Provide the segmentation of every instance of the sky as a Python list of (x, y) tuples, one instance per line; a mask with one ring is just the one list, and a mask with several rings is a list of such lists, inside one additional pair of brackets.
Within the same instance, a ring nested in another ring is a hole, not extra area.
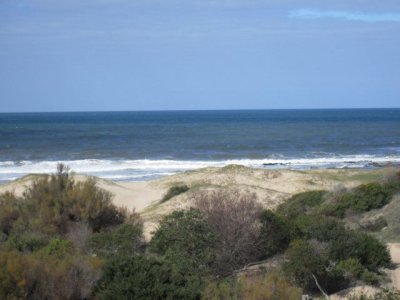
[(400, 0), (338, 0), (332, 1), (310, 0), (0, 0), (0, 112), (79, 111), (233, 109), (333, 108), (400, 107)]

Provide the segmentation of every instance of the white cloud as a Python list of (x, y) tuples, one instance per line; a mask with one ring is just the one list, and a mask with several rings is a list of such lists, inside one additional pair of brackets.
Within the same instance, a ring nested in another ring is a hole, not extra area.
[(351, 21), (357, 21), (368, 22), (372, 23), (375, 22), (400, 22), (400, 13), (371, 13), (352, 11), (330, 10), (306, 9), (299, 9), (297, 10), (293, 10), (289, 12), (289, 17), (293, 18), (308, 19), (323, 19), (327, 18), (334, 19), (341, 19)]

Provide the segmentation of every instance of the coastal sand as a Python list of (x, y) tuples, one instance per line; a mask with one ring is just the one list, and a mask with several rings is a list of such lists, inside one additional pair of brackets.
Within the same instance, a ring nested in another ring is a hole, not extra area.
[[(383, 171), (352, 170), (348, 169), (338, 170), (316, 170), (302, 171), (258, 169), (232, 165), (221, 168), (207, 168), (177, 174), (146, 182), (115, 182), (98, 178), (97, 183), (99, 187), (111, 192), (114, 196), (113, 201), (115, 205), (125, 207), (130, 210), (134, 209), (141, 214), (145, 221), (144, 228), (146, 238), (150, 238), (160, 219), (171, 211), (190, 207), (193, 193), (203, 190), (230, 189), (237, 189), (241, 191), (255, 193), (259, 201), (267, 208), (274, 209), (283, 201), (296, 193), (312, 190), (317, 190), (321, 189), (330, 190), (346, 187), (352, 187), (372, 178), (381, 176)], [(14, 191), (17, 195), (21, 195), (26, 187), (30, 185), (36, 175), (29, 175), (15, 181), (0, 186), (0, 193), (7, 191)], [(159, 203), (163, 196), (172, 185), (185, 184), (191, 188), (185, 194), (179, 195), (164, 203)], [(75, 181), (85, 180), (88, 176), (80, 175), (74, 175)]]
[(388, 247), (390, 252), (392, 261), (395, 266), (395, 269), (390, 271), (392, 286), (400, 291), (400, 243), (388, 243)]

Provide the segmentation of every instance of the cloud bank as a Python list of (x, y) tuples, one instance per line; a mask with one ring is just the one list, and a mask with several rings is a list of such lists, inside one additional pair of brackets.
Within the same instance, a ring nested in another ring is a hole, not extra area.
[(352, 11), (329, 10), (307, 9), (300, 9), (296, 10), (289, 11), (289, 17), (293, 18), (308, 19), (323, 19), (327, 18), (334, 19), (340, 19), (350, 21), (357, 21), (374, 23), (375, 22), (400, 22), (400, 13), (371, 13)]

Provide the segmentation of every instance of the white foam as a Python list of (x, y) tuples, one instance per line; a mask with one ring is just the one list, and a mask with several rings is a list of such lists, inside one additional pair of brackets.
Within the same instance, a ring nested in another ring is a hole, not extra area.
[(372, 163), (400, 163), (400, 155), (380, 157), (371, 155), (354, 155), (350, 156), (331, 156), (312, 158), (277, 158), (255, 159), (241, 159), (217, 161), (161, 160), (151, 160), (147, 159), (139, 160), (99, 160), (95, 159), (79, 160), (51, 161), (21, 161), (17, 162), (7, 161), (0, 162), (0, 181), (6, 181), (14, 179), (30, 173), (53, 173), (56, 169), (57, 163), (62, 163), (70, 167), (74, 172), (79, 173), (98, 176), (104, 178), (119, 180), (138, 180), (173, 174), (179, 172), (207, 167), (221, 167), (232, 164), (254, 167), (281, 168), (295, 169), (316, 168), (328, 167), (335, 168), (357, 168), (364, 167)]

